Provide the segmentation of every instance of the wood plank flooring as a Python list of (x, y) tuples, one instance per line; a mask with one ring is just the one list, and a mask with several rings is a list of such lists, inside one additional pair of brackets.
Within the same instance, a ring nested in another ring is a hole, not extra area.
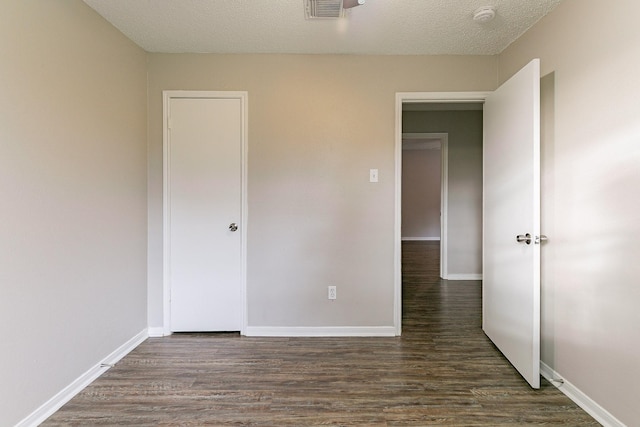
[(211, 425), (296, 426), (320, 425), (407, 426), (514, 426), (537, 425), (594, 426), (600, 425), (544, 379), (540, 390), (532, 390), (481, 332), (481, 282), (440, 281), (438, 277), (438, 245), (425, 242), (403, 243), (403, 336), (395, 338), (250, 338), (232, 334), (178, 334), (146, 341), (47, 420), (45, 426), (133, 425), (138, 426), (178, 425), (183, 426)]

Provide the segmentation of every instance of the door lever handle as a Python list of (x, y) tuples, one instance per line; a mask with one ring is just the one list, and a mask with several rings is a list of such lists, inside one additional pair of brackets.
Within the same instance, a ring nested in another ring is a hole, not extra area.
[(531, 235), (528, 233), (524, 235), (517, 235), (516, 237), (516, 241), (520, 243), (523, 242), (528, 245), (532, 242)]

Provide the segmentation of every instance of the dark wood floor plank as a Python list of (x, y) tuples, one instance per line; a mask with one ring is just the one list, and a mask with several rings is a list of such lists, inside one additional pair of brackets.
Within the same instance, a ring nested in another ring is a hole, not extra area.
[(220, 425), (267, 426), (341, 425), (348, 426), (523, 426), (527, 425), (594, 426), (600, 425), (544, 379), (540, 390), (532, 390), (481, 331), (481, 283), (439, 280), (439, 246), (431, 242), (405, 242), (403, 246), (403, 336), (391, 338), (253, 338), (230, 334), (181, 334), (147, 340), (47, 420), (45, 426), (91, 425), (180, 426)]

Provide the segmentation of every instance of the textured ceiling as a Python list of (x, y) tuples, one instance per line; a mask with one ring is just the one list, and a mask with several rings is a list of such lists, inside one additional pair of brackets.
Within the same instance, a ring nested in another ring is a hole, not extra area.
[[(214, 53), (409, 54), (471, 54), (490, 55), (499, 53), (541, 18), (559, 4), (561, 0), (367, 0), (364, 5), (348, 10), (345, 18), (334, 20), (305, 20), (304, 0), (83, 0), (145, 51), (173, 53), (187, 52)], [(496, 6), (497, 18), (483, 25), (472, 21), (472, 14), (479, 6)]]

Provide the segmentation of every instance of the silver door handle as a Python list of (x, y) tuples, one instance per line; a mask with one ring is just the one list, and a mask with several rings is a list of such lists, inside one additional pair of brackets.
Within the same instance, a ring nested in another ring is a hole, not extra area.
[(531, 242), (531, 235), (528, 233), (524, 235), (517, 235), (516, 237), (516, 241), (520, 243), (523, 242), (525, 242), (528, 246)]
[(236, 223), (232, 223), (229, 225), (229, 229), (232, 233), (233, 232), (237, 231), (238, 227)]

